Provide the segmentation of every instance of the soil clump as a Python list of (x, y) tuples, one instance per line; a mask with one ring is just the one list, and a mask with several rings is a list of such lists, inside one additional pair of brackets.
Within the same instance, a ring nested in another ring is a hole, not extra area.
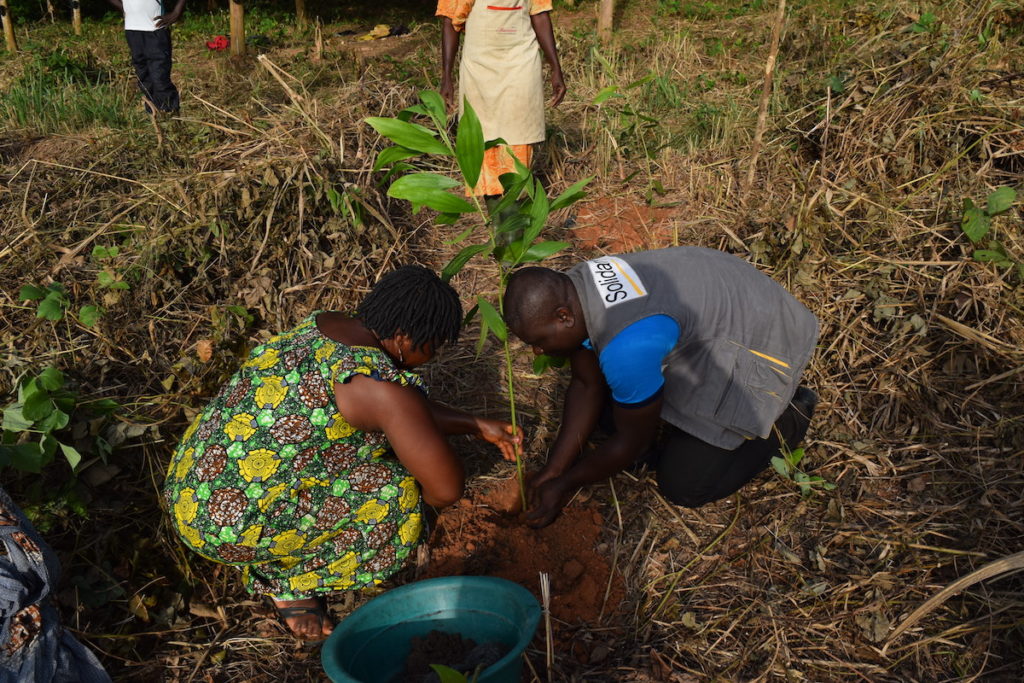
[(393, 681), (393, 683), (439, 683), (440, 678), (431, 667), (432, 664), (441, 664), (471, 677), (476, 670), (481, 671), (494, 664), (507, 654), (509, 649), (505, 644), (493, 642), (478, 644), (472, 638), (465, 638), (458, 634), (432, 630), (426, 636), (413, 638), (410, 652), (406, 659), (405, 668)]
[(665, 246), (673, 236), (671, 221), (674, 211), (667, 207), (653, 207), (630, 198), (605, 197), (593, 200), (580, 205), (575, 225), (572, 229), (573, 238), (585, 249), (603, 249), (610, 253), (622, 253)]
[(604, 520), (594, 505), (568, 505), (554, 523), (542, 529), (529, 528), (518, 514), (518, 483), (512, 478), (496, 487), (463, 499), (440, 514), (430, 539), (430, 561), (425, 577), (461, 575), (483, 575), (504, 578), (526, 587), (540, 599), (539, 572), (547, 572), (551, 581), (551, 613), (556, 623), (593, 625), (616, 612), (625, 595), (623, 578), (597, 549), (602, 543)]

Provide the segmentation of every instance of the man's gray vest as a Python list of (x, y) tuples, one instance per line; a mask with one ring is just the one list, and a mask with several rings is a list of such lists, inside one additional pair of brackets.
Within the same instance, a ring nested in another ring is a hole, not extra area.
[(661, 415), (664, 420), (712, 445), (732, 450), (747, 438), (768, 437), (772, 426), (790, 402), (817, 342), (818, 322), (813, 314), (780, 285), (742, 259), (720, 251), (695, 247), (679, 247), (599, 258), (576, 265), (567, 273), (579, 295), (589, 337), (597, 354), (625, 327), (643, 318), (661, 313), (672, 317), (682, 330), (678, 343), (664, 360), (664, 401)]

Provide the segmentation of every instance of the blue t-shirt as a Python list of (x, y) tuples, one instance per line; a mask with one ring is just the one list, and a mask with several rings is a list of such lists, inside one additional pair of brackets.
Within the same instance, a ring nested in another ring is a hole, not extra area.
[[(649, 403), (660, 394), (665, 382), (662, 372), (663, 359), (676, 345), (680, 335), (680, 328), (677, 322), (668, 315), (658, 314), (641, 319), (629, 325), (612, 338), (598, 356), (600, 366), (605, 379), (611, 390), (613, 401), (625, 407), (637, 408)], [(582, 344), (589, 349), (593, 349), (589, 339)]]

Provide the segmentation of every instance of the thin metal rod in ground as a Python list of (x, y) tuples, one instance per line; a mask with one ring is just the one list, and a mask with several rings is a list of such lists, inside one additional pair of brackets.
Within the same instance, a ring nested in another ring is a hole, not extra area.
[(539, 576), (545, 626), (546, 654), (546, 659), (547, 679), (550, 683), (553, 679), (554, 647), (550, 608), (550, 579), (548, 573), (540, 571)]

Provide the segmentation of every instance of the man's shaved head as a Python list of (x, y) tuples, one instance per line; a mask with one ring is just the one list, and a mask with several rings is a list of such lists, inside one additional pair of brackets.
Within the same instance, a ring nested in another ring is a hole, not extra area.
[(558, 308), (571, 306), (576, 294), (569, 277), (562, 273), (544, 267), (528, 267), (513, 272), (508, 281), (503, 302), (503, 311), (507, 325), (519, 336), (519, 332), (537, 323), (546, 322), (554, 318)]

